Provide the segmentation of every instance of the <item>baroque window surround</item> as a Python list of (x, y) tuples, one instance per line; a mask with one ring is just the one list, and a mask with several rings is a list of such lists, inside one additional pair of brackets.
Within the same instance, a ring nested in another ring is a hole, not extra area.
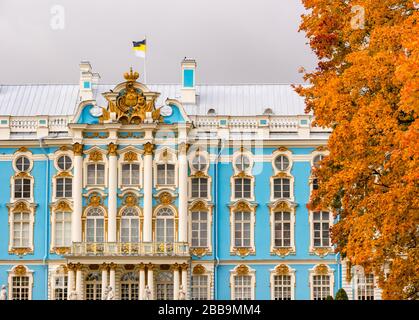
[[(32, 254), (34, 250), (34, 230), (35, 216), (36, 204), (30, 203), (24, 200), (20, 200), (13, 203), (7, 205), (9, 213), (9, 241), (8, 250), (9, 254), (24, 255), (28, 254)], [(29, 213), (29, 233), (28, 238), (29, 242), (28, 246), (22, 247), (17, 247), (13, 246), (14, 228), (14, 214), (19, 212), (25, 212)]]
[(373, 293), (373, 297), (375, 300), (376, 279), (373, 273), (366, 274), (364, 268), (361, 266), (354, 266), (353, 268), (354, 276), (352, 280), (353, 281), (354, 295), (354, 300), (361, 300), (358, 296), (359, 286), (360, 286), (359, 280), (363, 280), (364, 281), (361, 285), (363, 285), (366, 289), (366, 282), (365, 284), (366, 278), (367, 276), (372, 274), (373, 276), (373, 280), (372, 287), (373, 285), (373, 290), (372, 295)]
[(157, 228), (157, 215), (160, 209), (165, 208), (171, 209), (173, 213), (174, 225), (174, 242), (177, 242), (178, 237), (179, 219), (179, 214), (177, 209), (175, 205), (173, 205), (173, 195), (166, 191), (161, 191), (156, 195), (158, 198), (159, 204), (155, 207), (153, 208), (152, 227), (152, 237), (153, 241), (157, 241), (156, 226)]
[(13, 299), (13, 277), (25, 277), (25, 276), (29, 278), (28, 291), (28, 300), (32, 300), (33, 282), (33, 271), (31, 270), (27, 267), (23, 265), (17, 265), (12, 268), (12, 269), (8, 271), (8, 299), (11, 300)]
[(328, 265), (322, 264), (317, 264), (319, 265), (315, 265), (312, 269), (309, 269), (309, 278), (310, 296), (310, 300), (313, 300), (314, 298), (313, 281), (313, 277), (317, 275), (324, 275), (329, 276), (329, 282), (330, 290), (329, 295), (333, 297), (334, 281), (334, 269), (330, 268)]
[(247, 265), (242, 264), (237, 266), (232, 270), (230, 272), (230, 280), (231, 296), (231, 300), (236, 300), (235, 283), (235, 277), (240, 276), (250, 276), (251, 280), (250, 285), (250, 291), (251, 293), (250, 300), (255, 300), (256, 275), (256, 271), (247, 266)]
[[(142, 188), (144, 164), (141, 156), (143, 151), (133, 147), (129, 146), (119, 151), (118, 172), (119, 170), (118, 179), (118, 187), (122, 190), (133, 188)], [(134, 164), (139, 165), (139, 184), (124, 185), (122, 179), (122, 168), (124, 164)]]
[(55, 225), (56, 227), (56, 213), (59, 212), (69, 212), (72, 218), (73, 209), (70, 201), (68, 200), (60, 200), (50, 205), (50, 220), (51, 230), (50, 251), (51, 253), (55, 253), (59, 255), (62, 255), (70, 252), (70, 247), (56, 246), (55, 242), (56, 234)]
[[(213, 281), (212, 272), (206, 268), (206, 267), (201, 264), (196, 264), (192, 269), (192, 276), (206, 276), (207, 278), (207, 296), (210, 301), (212, 298), (211, 294), (211, 290), (213, 283)], [(192, 298), (192, 282), (191, 284), (191, 300)]]
[[(255, 255), (256, 254), (255, 243), (255, 234), (256, 210), (257, 204), (252, 204), (244, 200), (240, 200), (230, 206), (230, 255), (236, 255), (244, 257), (250, 254)], [(250, 213), (250, 247), (235, 247), (235, 212), (246, 212)]]
[[(103, 190), (107, 187), (108, 179), (108, 166), (107, 151), (106, 149), (102, 149), (96, 146), (94, 146), (83, 153), (87, 155), (83, 160), (83, 167), (84, 171), (83, 178), (83, 185), (87, 190), (95, 188)], [(104, 165), (104, 184), (96, 185), (89, 185), (87, 180), (88, 174), (88, 164), (100, 164)]]
[[(57, 299), (55, 289), (56, 289), (55, 284), (56, 277), (57, 278), (61, 278), (59, 277), (67, 278), (67, 284), (68, 282), (68, 270), (66, 265), (60, 265), (52, 272), (50, 280), (50, 295), (51, 299), (49, 300), (55, 300)], [(63, 300), (67, 300), (68, 295), (68, 291), (66, 295), (65, 295)], [(64, 289), (68, 290), (68, 283), (67, 285)]]
[[(57, 180), (58, 178), (62, 178), (71, 179), (72, 185), (73, 183), (73, 178), (72, 171), (74, 164), (73, 153), (70, 151), (65, 151), (59, 150), (54, 156), (54, 165), (57, 171), (57, 173), (53, 176), (52, 181), (52, 201), (54, 202), (60, 199), (67, 198), (71, 198), (72, 200), (72, 197), (65, 197), (65, 193), (63, 197), (56, 197), (57, 193)], [(68, 156), (71, 160), (72, 162), (70, 167), (66, 170), (62, 170), (58, 165), (58, 159), (63, 156)]]
[[(294, 178), (291, 172), (293, 166), (292, 153), (288, 149), (284, 147), (279, 147), (272, 155), (272, 166), (274, 174), (270, 179), (270, 184), (271, 188), (270, 195), (270, 201), (273, 202), (279, 199), (288, 200), (294, 203)], [(290, 191), (290, 198), (281, 198), (275, 197), (274, 188), (274, 180), (278, 178), (284, 178), (289, 179)], [(286, 170), (281, 170), (276, 167), (275, 162), (276, 158), (282, 155), (288, 158), (289, 164)]]
[[(314, 224), (313, 213), (319, 211), (315, 210), (317, 211), (309, 211), (309, 215), (310, 235), (310, 242), (309, 253), (312, 254), (319, 255), (317, 256), (323, 257), (331, 253), (333, 253), (333, 246), (331, 242), (330, 234), (330, 230), (329, 233), (329, 242), (330, 246), (324, 247), (315, 247), (314, 244)], [(332, 227), (333, 223), (333, 213), (329, 210), (321, 210), (321, 212), (329, 212), (329, 228)]]
[(142, 236), (143, 218), (144, 220), (143, 212), (138, 204), (138, 198), (134, 193), (128, 192), (125, 196), (122, 201), (122, 206), (118, 209), (117, 220), (117, 236), (118, 242), (120, 242), (121, 236), (121, 232), (122, 214), (126, 208), (133, 208), (137, 211), (138, 215), (138, 233), (139, 231), (138, 237), (138, 241), (142, 243)]
[[(11, 177), (10, 182), (11, 187), (10, 200), (11, 203), (15, 201), (24, 200), (30, 202), (34, 202), (34, 177), (29, 173), (32, 171), (34, 164), (33, 156), (31, 152), (24, 147), (22, 147), (13, 155), (12, 162), (12, 166), (15, 172), (15, 174)], [(15, 179), (30, 179), (30, 198), (15, 198)], [(17, 159), (23, 156), (29, 160), (29, 167), (26, 171), (21, 171), (17, 168), (16, 163)]]
[[(200, 200), (195, 200), (190, 204), (189, 209), (189, 219), (188, 217), (189, 223), (189, 242), (191, 254), (200, 257), (212, 254), (212, 220), (213, 204), (208, 204), (207, 202)], [(207, 247), (192, 247), (192, 211), (203, 211), (207, 212)]]
[[(271, 255), (277, 255), (281, 257), (284, 257), (290, 254), (295, 254), (296, 250), (295, 245), (295, 234), (296, 212), (296, 204), (289, 201), (283, 200), (278, 200), (273, 203), (268, 205), (270, 209), (270, 233), (271, 231), (270, 251)], [(275, 212), (290, 212), (290, 247), (275, 247)]]
[(290, 268), (288, 265), (282, 264), (278, 264), (275, 268), (270, 270), (270, 280), (271, 296), (271, 300), (274, 300), (275, 294), (275, 290), (274, 277), (278, 275), (286, 276), (290, 276), (291, 280), (291, 300), (295, 300), (295, 288), (296, 284), (295, 269)]
[[(249, 201), (255, 201), (254, 191), (255, 185), (255, 178), (252, 174), (252, 170), (254, 165), (254, 161), (252, 153), (242, 148), (233, 154), (232, 161), (232, 165), (234, 174), (231, 178), (230, 182), (231, 192), (230, 201), (232, 202), (241, 199), (245, 199)], [(238, 179), (245, 178), (250, 179), (250, 198), (236, 198), (235, 193), (235, 181), (237, 177)], [(236, 166), (236, 162), (240, 156), (246, 156), (249, 160), (249, 167), (242, 171)]]
[[(208, 172), (210, 165), (210, 157), (207, 151), (196, 150), (198, 151), (194, 152), (193, 152), (189, 154), (188, 159), (191, 174), (189, 178), (189, 185), (188, 189), (190, 199), (203, 199), (209, 201), (211, 201), (211, 192), (212, 178), (209, 174), (208, 176)], [(202, 197), (198, 198), (192, 197), (192, 179), (194, 178), (203, 178), (207, 179), (207, 197)], [(206, 160), (206, 164), (203, 170), (198, 170), (193, 167), (193, 161), (196, 156), (201, 156), (205, 158)]]
[[(178, 163), (176, 153), (176, 151), (171, 148), (167, 147), (156, 149), (153, 164), (153, 183), (156, 190), (169, 189), (173, 191), (177, 188), (178, 184)], [(157, 184), (157, 178), (158, 174), (157, 165), (161, 164), (170, 164), (174, 165), (174, 185), (165, 185), (167, 184), (161, 185)]]
[(87, 214), (90, 208), (99, 208), (103, 211), (104, 227), (104, 242), (107, 242), (108, 228), (108, 213), (106, 207), (103, 206), (103, 196), (98, 193), (94, 192), (93, 192), (88, 195), (88, 205), (83, 209), (82, 220), (82, 241), (86, 243), (87, 233), (86, 227), (87, 223)]
[(313, 192), (313, 182), (316, 178), (313, 171), (314, 167), (315, 169), (314, 160), (317, 155), (327, 156), (329, 153), (326, 147), (324, 146), (320, 146), (316, 148), (316, 150), (311, 153), (311, 158), (310, 162), (311, 168), (309, 180), (310, 189), (310, 193)]

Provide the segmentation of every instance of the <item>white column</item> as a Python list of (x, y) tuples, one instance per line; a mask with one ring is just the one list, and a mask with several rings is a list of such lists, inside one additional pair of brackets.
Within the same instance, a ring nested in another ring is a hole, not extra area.
[(189, 293), (187, 282), (187, 273), (188, 265), (186, 264), (182, 264), (181, 268), (182, 270), (182, 284), (183, 290), (185, 294), (185, 299), (189, 298), (188, 297), (188, 291)]
[(179, 298), (179, 288), (180, 284), (179, 271), (179, 267), (176, 263), (173, 267), (173, 287), (174, 285), (173, 296), (174, 300), (178, 300)]
[(178, 163), (179, 173), (179, 235), (179, 242), (188, 242), (187, 230), (188, 232), (187, 226), (188, 228), (187, 220), (188, 192), (187, 188), (188, 176), (188, 168), (186, 155), (187, 147), (185, 143), (179, 145)]
[(73, 205), (72, 226), (71, 230), (72, 230), (71, 236), (72, 242), (82, 242), (82, 229), (81, 225), (82, 221), (81, 219), (82, 215), (82, 197), (83, 175), (83, 145), (76, 143), (73, 145), (74, 159), (74, 173), (72, 194), (73, 196)]
[(69, 299), (71, 294), (74, 289), (75, 285), (75, 272), (73, 268), (69, 266), (68, 271), (68, 281), (67, 296), (68, 301)]
[(144, 146), (144, 179), (143, 183), (144, 199), (144, 214), (143, 237), (143, 242), (152, 242), (152, 184), (153, 174), (152, 176), (153, 168), (152, 161), (154, 145), (150, 143), (146, 143)]
[(154, 278), (153, 269), (153, 265), (149, 264), (147, 270), (147, 284), (151, 292), (151, 299), (149, 300), (154, 300)]
[(80, 300), (82, 299), (82, 273), (81, 266), (78, 266), (76, 273), (76, 287), (77, 299)]
[(115, 295), (116, 290), (115, 269), (116, 266), (112, 263), (110, 267), (110, 275), (109, 284), (112, 289)]
[(108, 188), (108, 242), (116, 242), (116, 228), (117, 206), (117, 174), (118, 170), (117, 159), (117, 146), (113, 143), (108, 144), (109, 162)]
[(139, 277), (139, 300), (144, 300), (145, 281), (145, 267), (142, 263), (140, 266)]
[(102, 267), (102, 300), (105, 300), (106, 298), (105, 293), (106, 295), (106, 290), (108, 285), (107, 281), (108, 275), (107, 267), (108, 268), (106, 264), (103, 264)]

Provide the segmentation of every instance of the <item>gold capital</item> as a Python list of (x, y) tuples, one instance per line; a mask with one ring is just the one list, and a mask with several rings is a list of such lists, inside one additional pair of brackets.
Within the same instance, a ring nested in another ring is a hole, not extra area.
[(155, 147), (153, 143), (147, 142), (148, 143), (144, 144), (144, 155), (153, 155), (154, 147)]
[(83, 145), (79, 143), (74, 143), (73, 145), (73, 149), (74, 155), (79, 156), (81, 156), (83, 153)]
[(108, 154), (111, 156), (116, 156), (117, 154), (117, 150), (118, 146), (116, 144), (112, 143), (111, 142), (108, 146)]

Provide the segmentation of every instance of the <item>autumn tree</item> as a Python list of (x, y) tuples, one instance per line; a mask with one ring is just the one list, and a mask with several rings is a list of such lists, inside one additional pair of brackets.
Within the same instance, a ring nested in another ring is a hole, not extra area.
[(329, 155), (315, 172), (319, 182), (319, 189), (313, 192), (309, 206), (313, 209), (330, 208), (339, 220), (332, 228), (332, 240), (338, 251), (354, 265), (362, 265), (366, 272), (373, 272), (377, 275), (384, 299), (417, 299), (419, 294), (419, 253), (418, 244), (419, 222), (419, 53), (419, 6), (410, 0), (302, 0), (307, 12), (302, 18), (300, 29), (306, 33), (310, 46), (319, 59), (317, 69), (304, 75), (308, 85), (297, 88), (297, 92), (305, 98), (307, 112), (313, 112), (316, 125), (333, 129), (328, 142)]

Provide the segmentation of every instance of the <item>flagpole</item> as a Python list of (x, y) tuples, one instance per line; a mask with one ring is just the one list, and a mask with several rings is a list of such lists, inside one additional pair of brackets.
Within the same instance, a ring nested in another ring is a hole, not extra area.
[(147, 67), (146, 69), (147, 61), (147, 37), (145, 34), (145, 39), (146, 43), (144, 60), (144, 84), (147, 84)]

